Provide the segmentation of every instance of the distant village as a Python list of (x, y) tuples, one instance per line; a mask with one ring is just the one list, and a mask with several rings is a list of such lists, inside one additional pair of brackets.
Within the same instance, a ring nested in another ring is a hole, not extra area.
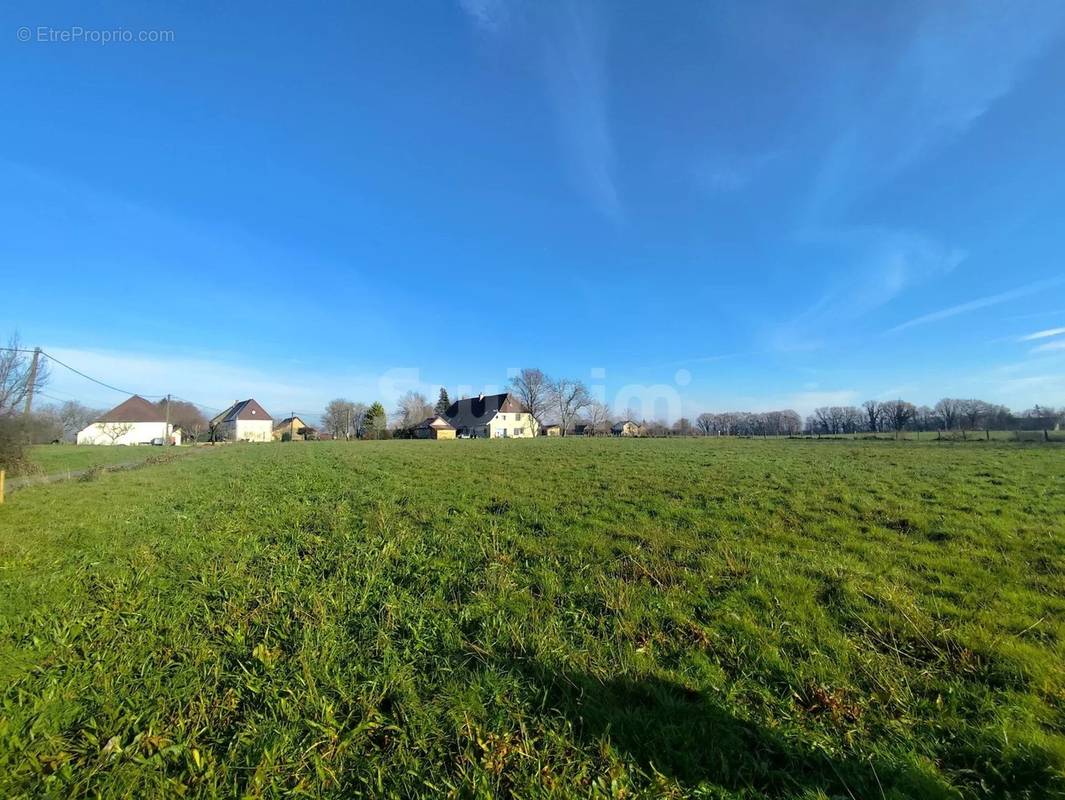
[[(134, 395), (89, 423), (75, 435), (76, 443), (86, 445), (180, 444), (201, 440), (211, 442), (254, 442), (372, 438), (450, 439), (463, 438), (527, 438), (564, 435), (562, 427), (558, 422), (540, 421), (510, 392), (465, 398), (442, 405), (413, 424), (404, 425), (402, 419), (390, 427), (374, 424), (380, 406), (365, 408), (341, 400), (323, 416), (327, 424), (313, 426), (296, 414), (276, 421), (257, 400), (250, 398), (236, 402), (207, 422), (204, 432), (167, 417), (166, 401), (155, 403)], [(639, 436), (644, 434), (643, 425), (633, 420), (627, 419), (609, 423), (578, 422), (567, 432), (571, 435)]]
[[(995, 431), (1041, 433), (1044, 439), (1065, 427), (1065, 408), (1038, 405), (1017, 414), (1005, 406), (976, 399), (943, 398), (932, 406), (918, 406), (901, 399), (867, 401), (858, 406), (822, 406), (803, 418), (795, 410), (711, 412), (671, 420), (649, 419), (631, 408), (619, 414), (578, 380), (551, 378), (538, 368), (523, 368), (510, 379), (507, 391), (452, 399), (443, 386), (434, 405), (419, 391), (406, 391), (390, 414), (380, 402), (366, 404), (337, 397), (319, 413), (292, 412), (278, 419), (254, 398), (241, 399), (220, 410), (174, 396), (154, 398), (133, 394), (108, 411), (92, 409), (75, 400), (60, 401), (47, 394), (50, 362), (109, 389), (121, 391), (60, 361), (39, 349), (22, 348), (14, 338), (0, 352), (0, 445), (9, 440), (23, 443), (74, 442), (80, 445), (172, 445), (202, 443), (383, 439), (523, 439), (571, 436), (657, 437), (674, 436), (727, 436), (756, 437), (867, 435), (935, 432), (940, 437)], [(35, 395), (60, 402), (33, 406)]]
[(340, 399), (330, 402), (316, 426), (295, 414), (277, 420), (254, 398), (238, 401), (208, 420), (187, 402), (167, 400), (154, 403), (135, 395), (91, 421), (75, 434), (77, 445), (117, 445), (292, 441), (396, 438), (450, 440), (455, 439), (526, 439), (541, 436), (602, 436), (631, 437), (708, 435), (713, 436), (762, 436), (835, 435), (911, 431), (942, 431), (1061, 430), (1065, 409), (1035, 407), (1019, 419), (1004, 407), (973, 401), (944, 399), (933, 409), (920, 409), (904, 401), (868, 402), (861, 407), (820, 407), (804, 422), (795, 411), (752, 413), (739, 412), (700, 415), (694, 424), (683, 418), (671, 425), (628, 418), (612, 419), (606, 406), (586, 398), (558, 411), (559, 421), (530, 410), (530, 403), (514, 391), (463, 398), (452, 403), (442, 387), (436, 407), (430, 407), (424, 396), (411, 391), (402, 398), (390, 424), (387, 413), (379, 402), (369, 406)]

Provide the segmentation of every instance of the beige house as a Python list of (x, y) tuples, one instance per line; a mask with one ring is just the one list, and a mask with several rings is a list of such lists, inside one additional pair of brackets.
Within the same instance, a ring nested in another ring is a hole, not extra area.
[(509, 393), (491, 395), (480, 395), (474, 398), (464, 398), (450, 405), (444, 415), (448, 423), (455, 428), (456, 435), (461, 438), (531, 438), (538, 435), (539, 424), (523, 405)]
[(294, 441), (312, 439), (317, 438), (317, 430), (308, 425), (299, 416), (292, 416), (281, 421), (274, 425), (272, 435), (275, 440), (289, 440)]
[(631, 420), (625, 420), (615, 423), (611, 428), (611, 434), (614, 436), (622, 436), (635, 437), (641, 435), (641, 428), (639, 424)]
[(235, 403), (210, 421), (211, 441), (229, 441), (268, 442), (273, 439), (273, 420), (261, 405), (252, 398)]
[(551, 437), (554, 436), (561, 436), (561, 426), (556, 423), (548, 423), (540, 426), (540, 435)]
[(181, 432), (172, 425), (167, 423), (165, 408), (134, 395), (106, 413), (78, 433), (75, 441), (80, 445), (130, 445), (166, 442), (181, 444)]
[(456, 438), (456, 429), (445, 419), (441, 416), (437, 415), (428, 418), (417, 425), (412, 430), (412, 437), (418, 439), (437, 439), (444, 440), (448, 439), (452, 440)]

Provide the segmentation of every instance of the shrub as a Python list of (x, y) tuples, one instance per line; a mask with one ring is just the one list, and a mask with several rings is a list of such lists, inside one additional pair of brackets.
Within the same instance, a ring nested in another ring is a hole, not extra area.
[(27, 430), (21, 418), (10, 416), (0, 417), (0, 469), (4, 469), (12, 475), (27, 471), (29, 465), (27, 457)]

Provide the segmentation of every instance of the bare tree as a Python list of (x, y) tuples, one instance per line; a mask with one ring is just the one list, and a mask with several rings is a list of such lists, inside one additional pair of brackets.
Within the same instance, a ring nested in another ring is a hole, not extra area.
[(366, 409), (365, 404), (353, 402), (342, 398), (337, 398), (328, 403), (322, 417), (322, 424), (329, 433), (336, 439), (350, 439), (361, 435)]
[[(540, 423), (545, 423), (545, 415), (552, 406), (552, 383), (542, 370), (535, 368), (523, 368), (518, 374), (510, 379), (511, 391), (522, 406), (529, 413)], [(563, 435), (566, 427), (563, 426)]]
[(670, 429), (665, 420), (660, 418), (641, 425), (641, 435), (653, 437), (666, 437), (669, 433)]
[(883, 416), (883, 408), (881, 404), (874, 400), (868, 400), (861, 405), (864, 412), (865, 424), (866, 428), (869, 432), (876, 433), (880, 428), (881, 421)]
[(434, 409), (425, 396), (419, 392), (408, 391), (400, 398), (395, 414), (397, 427), (401, 430), (409, 430), (419, 423), (434, 414)]
[(124, 422), (105, 422), (100, 424), (100, 433), (109, 440), (110, 445), (114, 445), (117, 441), (134, 427), (132, 423)]
[(186, 401), (161, 399), (157, 404), (165, 413), (169, 401), (169, 419), (173, 428), (179, 428), (183, 431), (186, 438), (195, 441), (208, 427), (208, 421), (202, 412), (195, 404)]
[(710, 435), (717, 432), (717, 426), (714, 414), (703, 412), (696, 419), (696, 425), (698, 430), (704, 435)]
[(36, 372), (31, 388), (32, 354), (22, 346), (19, 336), (16, 332), (10, 337), (6, 348), (0, 350), (0, 417), (13, 415), (20, 411), (30, 391), (37, 392), (44, 388), (49, 378), (49, 372), (45, 358), (39, 358)]
[(672, 429), (673, 434), (679, 436), (691, 436), (693, 432), (693, 427), (689, 418), (681, 417), (673, 424)]
[(591, 403), (592, 399), (586, 387), (581, 381), (563, 378), (549, 383), (550, 409), (556, 413), (561, 430), (561, 434), (565, 436), (573, 423), (581, 412)]
[(101, 415), (100, 411), (86, 407), (77, 401), (70, 400), (63, 403), (55, 410), (65, 438), (73, 438), (80, 431), (89, 425)]
[(584, 417), (588, 430), (591, 435), (599, 435), (608, 432), (610, 425), (610, 408), (606, 404), (596, 400), (592, 400), (585, 411)]
[(973, 399), (960, 400), (958, 409), (962, 424), (963, 430), (975, 430), (979, 428), (982, 420), (988, 413), (990, 409), (990, 405), (984, 401)]
[(935, 403), (934, 410), (942, 421), (946, 430), (951, 430), (955, 428), (958, 422), (960, 413), (960, 408), (963, 401), (951, 398), (944, 398)]
[(798, 413), (790, 408), (781, 412), (781, 434), (793, 436), (801, 432), (802, 425), (802, 421)]
[(916, 413), (916, 409), (913, 404), (898, 399), (898, 400), (886, 402), (884, 405), (885, 417), (895, 433), (895, 439), (898, 435), (914, 417)]

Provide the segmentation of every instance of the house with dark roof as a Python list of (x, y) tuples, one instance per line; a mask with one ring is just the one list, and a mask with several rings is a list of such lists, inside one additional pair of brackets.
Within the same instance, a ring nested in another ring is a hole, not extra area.
[(167, 423), (165, 406), (152, 403), (135, 394), (103, 415), (79, 432), (76, 437), (77, 444), (118, 445), (151, 444), (153, 440), (170, 441), (175, 444), (181, 444), (181, 434), (173, 425)]
[(460, 438), (528, 438), (537, 436), (539, 425), (532, 415), (510, 392), (501, 394), (487, 395), (480, 394), (476, 397), (464, 398), (450, 405), (443, 416), (455, 429)]
[(273, 420), (263, 407), (253, 398), (241, 401), (237, 401), (210, 421), (211, 441), (231, 441), (270, 442), (273, 437)]

